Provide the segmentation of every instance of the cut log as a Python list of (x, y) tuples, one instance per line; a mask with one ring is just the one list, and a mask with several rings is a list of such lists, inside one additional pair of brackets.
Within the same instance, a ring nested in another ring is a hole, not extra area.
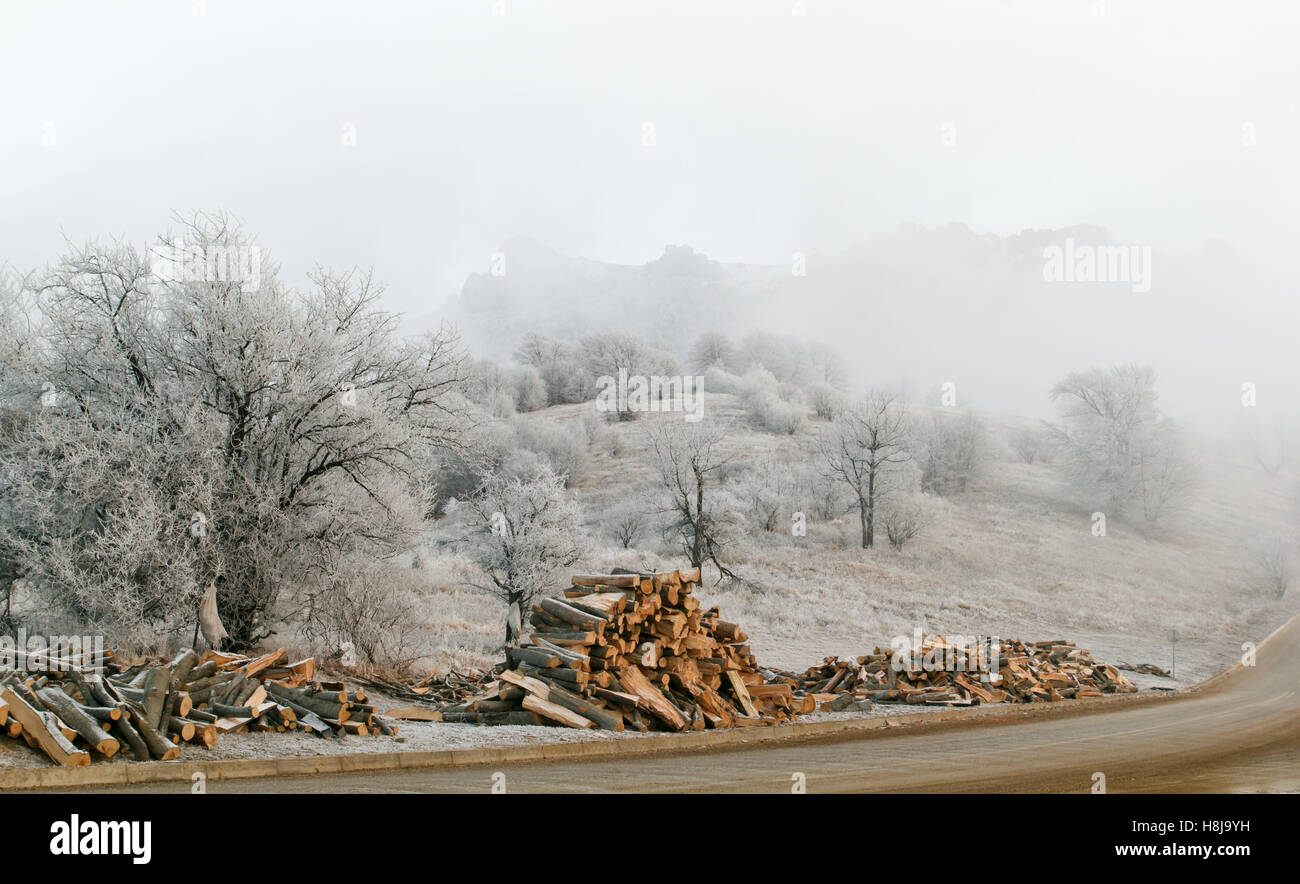
[(653, 715), (674, 730), (683, 730), (687, 725), (687, 721), (680, 711), (668, 701), (658, 689), (654, 687), (639, 667), (634, 665), (629, 667), (617, 677), (623, 691), (638, 696), (638, 706)]
[(594, 727), (594, 723), (585, 717), (549, 701), (530, 694), (524, 698), (522, 705), (525, 710), (530, 711), (574, 728), (582, 729)]
[(76, 748), (62, 734), (51, 713), (36, 709), (14, 691), (9, 684), (0, 689), (0, 697), (7, 705), (10, 713), (22, 726), (22, 734), (29, 738), (57, 764), (64, 766), (87, 766), (90, 762), (89, 754)]
[(107, 734), (99, 723), (84, 711), (80, 706), (61, 690), (50, 688), (46, 688), (37, 692), (38, 699), (52, 712), (71, 728), (97, 752), (107, 757), (114, 756), (120, 747), (118, 741)]
[(148, 726), (154, 729), (159, 728), (164, 710), (164, 704), (169, 686), (170, 672), (169, 667), (158, 667), (150, 670), (146, 676), (143, 687), (143, 708)]

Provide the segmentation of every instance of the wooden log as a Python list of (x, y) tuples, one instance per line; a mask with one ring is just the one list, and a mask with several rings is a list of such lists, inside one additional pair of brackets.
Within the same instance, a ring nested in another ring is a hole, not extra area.
[(506, 652), (507, 658), (511, 665), (518, 666), (525, 663), (544, 669), (557, 667), (561, 666), (562, 658), (554, 652), (538, 648), (524, 647), (507, 647)]
[(322, 718), (346, 721), (349, 715), (345, 704), (314, 698), (301, 691), (287, 687), (277, 682), (267, 682), (264, 686), (269, 694), (278, 702), (291, 708), (301, 716), (305, 712), (314, 712)]
[(569, 604), (556, 599), (544, 598), (540, 604), (544, 611), (561, 620), (585, 630), (595, 631), (599, 635), (603, 633), (606, 623), (606, 619), (583, 611)]
[(195, 721), (188, 721), (187, 724), (192, 725), (192, 734), (187, 741), (200, 744), (209, 749), (213, 748), (217, 745), (219, 738), (219, 732), (214, 723)]
[(149, 726), (143, 710), (137, 705), (128, 703), (127, 708), (130, 714), (132, 724), (139, 733), (147, 746), (152, 756), (157, 760), (169, 761), (179, 756), (180, 750), (166, 739), (156, 730)]
[(221, 703), (213, 703), (210, 708), (214, 713), (220, 717), (237, 718), (251, 718), (255, 715), (253, 707), (241, 706), (237, 707), (233, 706), (228, 706)]
[(216, 687), (227, 684), (237, 677), (238, 673), (232, 671), (217, 673), (208, 677), (192, 681), (184, 687), (197, 702), (201, 702), (198, 696), (203, 695), (203, 700), (208, 700)]
[(577, 694), (571, 692), (558, 683), (552, 683), (545, 699), (551, 703), (564, 708), (583, 717), (602, 729), (617, 732), (624, 731), (624, 723), (621, 715), (602, 708)]
[(161, 723), (164, 710), (164, 704), (169, 687), (170, 671), (167, 667), (158, 667), (150, 670), (146, 676), (143, 687), (144, 694), (142, 706), (146, 717), (146, 722), (152, 729), (158, 729)]
[(168, 665), (171, 672), (170, 686), (177, 689), (181, 689), (190, 678), (191, 671), (200, 663), (200, 655), (194, 649), (186, 649), (177, 654)]
[(133, 758), (137, 761), (149, 761), (151, 757), (150, 750), (140, 734), (132, 724), (130, 720), (129, 714), (124, 714), (112, 722), (112, 733), (124, 744), (129, 748)]
[(218, 662), (215, 660), (206, 660), (195, 666), (186, 676), (186, 681), (181, 684), (182, 687), (187, 687), (192, 692), (197, 689), (193, 686), (200, 682), (200, 689), (203, 681), (215, 675), (218, 671)]
[(523, 699), (522, 704), (524, 709), (573, 728), (584, 729), (593, 727), (594, 723), (585, 717), (545, 699), (530, 694)]
[(518, 687), (527, 692), (536, 694), (544, 699), (548, 696), (549, 688), (547, 684), (539, 679), (528, 676), (516, 671), (506, 670), (498, 675), (499, 680)]
[(287, 659), (287, 653), (285, 649), (281, 648), (274, 652), (255, 659), (242, 668), (242, 674), (251, 677), (256, 675), (264, 670), (276, 665)]
[(604, 675), (608, 673), (591, 674), (577, 670), (565, 668), (540, 668), (527, 664), (521, 664), (516, 668), (519, 673), (532, 677), (543, 675), (580, 686), (584, 686), (598, 675)]
[[(110, 722), (119, 720), (122, 716), (120, 708), (113, 706), (90, 706), (82, 705), (81, 708), (87, 715), (102, 722)], [(0, 723), (4, 723), (1, 718)]]
[(52, 714), (38, 709), (31, 705), (14, 691), (12, 685), (5, 685), (0, 691), (0, 697), (7, 705), (11, 714), (22, 726), (22, 735), (30, 739), (57, 764), (64, 766), (87, 766), (90, 762), (89, 754), (76, 748), (63, 735)]
[(238, 672), (234, 678), (225, 686), (224, 690), (214, 689), (211, 695), (211, 702), (215, 704), (219, 702), (228, 705), (244, 705), (232, 702), (242, 691), (249, 679), (244, 673)]
[(267, 692), (263, 684), (255, 681), (250, 684), (246, 683), (243, 689), (239, 691), (235, 700), (228, 705), (256, 707), (267, 701)]
[(534, 641), (540, 636), (555, 644), (566, 646), (572, 645), (589, 646), (596, 644), (597, 637), (594, 631), (586, 631), (563, 628), (548, 628), (542, 629), (535, 629), (533, 633)]
[(630, 666), (618, 676), (618, 681), (624, 691), (637, 696), (639, 701), (639, 707), (650, 713), (673, 729), (679, 731), (686, 728), (687, 721), (680, 711), (668, 701), (637, 666)]
[(740, 703), (745, 715), (751, 717), (758, 717), (758, 713), (747, 688), (739, 673), (733, 670), (729, 670), (724, 674), (734, 694)]
[[(542, 650), (559, 656), (563, 662), (570, 664), (570, 668), (590, 669), (591, 660), (587, 655), (564, 648), (554, 644), (539, 636), (533, 636), (533, 644)], [(573, 663), (582, 664), (577, 666)]]
[(194, 738), (196, 724), (180, 718), (171, 717), (168, 722), (168, 732), (173, 735), (179, 736), (181, 740), (188, 742)]
[(193, 700), (187, 692), (177, 690), (173, 690), (168, 694), (169, 700), (168, 711), (174, 716), (183, 718), (187, 716), (193, 707)]
[(571, 580), (573, 586), (602, 586), (636, 588), (641, 584), (643, 578), (638, 574), (595, 574), (591, 575), (574, 575)]
[(120, 748), (118, 741), (107, 734), (99, 723), (87, 713), (63, 691), (51, 688), (46, 688), (37, 692), (38, 699), (93, 748), (106, 757), (112, 757)]

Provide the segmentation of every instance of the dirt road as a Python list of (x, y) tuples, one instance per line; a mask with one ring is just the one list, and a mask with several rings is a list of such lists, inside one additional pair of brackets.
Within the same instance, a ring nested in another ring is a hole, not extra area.
[[(212, 782), (211, 792), (487, 792), (497, 771), (504, 774), (507, 792), (789, 792), (800, 774), (809, 792), (1089, 792), (1096, 772), (1105, 775), (1107, 792), (1227, 792), (1300, 791), (1300, 621), (1297, 617), (1260, 648), (1256, 666), (1238, 670), (1188, 695), (1150, 704), (1089, 711), (1062, 709), (1064, 714), (1021, 718), (1017, 707), (1008, 707), (1006, 717), (877, 731), (851, 738), (807, 740), (773, 746), (515, 765)], [(102, 791), (182, 791), (186, 784), (164, 784)]]

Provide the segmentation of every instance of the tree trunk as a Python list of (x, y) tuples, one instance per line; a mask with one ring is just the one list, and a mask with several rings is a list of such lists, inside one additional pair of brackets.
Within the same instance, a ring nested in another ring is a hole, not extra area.
[(704, 480), (698, 468), (693, 471), (697, 485), (696, 490), (696, 505), (694, 525), (694, 541), (691, 559), (691, 568), (700, 568), (702, 564), (702, 533), (704, 485)]
[(868, 481), (868, 491), (866, 515), (866, 528), (864, 548), (873, 548), (874, 544), (874, 507), (876, 494), (875, 487), (876, 476), (874, 470), (869, 472)]

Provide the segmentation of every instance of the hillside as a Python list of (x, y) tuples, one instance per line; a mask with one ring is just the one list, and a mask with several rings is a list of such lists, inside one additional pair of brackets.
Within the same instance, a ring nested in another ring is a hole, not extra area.
[[(706, 586), (703, 597), (745, 628), (761, 664), (802, 669), (829, 654), (851, 655), (914, 630), (1075, 641), (1109, 660), (1169, 665), (1168, 628), (1179, 630), (1178, 681), (1197, 681), (1237, 661), (1243, 642), (1258, 642), (1300, 608), (1294, 590), (1279, 601), (1252, 587), (1252, 550), (1261, 538), (1288, 535), (1296, 521), (1295, 476), (1266, 474), (1208, 451), (1201, 454), (1205, 480), (1188, 509), (1151, 536), (1112, 520), (1105, 537), (1092, 536), (1090, 514), (1071, 504), (1051, 465), (1020, 463), (1003, 451), (966, 493), (934, 501), (930, 525), (902, 551), (856, 548), (856, 514), (827, 522), (810, 521), (806, 537), (791, 537), (786, 520), (777, 531), (750, 532), (733, 545), (730, 563), (752, 586)], [(607, 426), (574, 485), (594, 548), (583, 569), (678, 567), (683, 559), (650, 531), (632, 549), (622, 550), (607, 531), (611, 511), (630, 500), (652, 512), (660, 505), (645, 453), (645, 429), (654, 417)], [(473, 569), (445, 543), (449, 532), (439, 527), (421, 555), (421, 573), (429, 576), (420, 607), (430, 626), (420, 641), (437, 662), (484, 665), (497, 660), (503, 613), (497, 604), (458, 585)], [(806, 462), (816, 456), (809, 435), (778, 436), (749, 429), (734, 397), (712, 394), (707, 401), (710, 419), (734, 418), (737, 430), (727, 441), (736, 458), (720, 493), (745, 480), (756, 462), (772, 454)], [(588, 406), (562, 406), (528, 416), (579, 430)], [(995, 437), (1020, 422), (986, 415)], [(808, 501), (789, 500), (788, 511), (808, 509)]]

